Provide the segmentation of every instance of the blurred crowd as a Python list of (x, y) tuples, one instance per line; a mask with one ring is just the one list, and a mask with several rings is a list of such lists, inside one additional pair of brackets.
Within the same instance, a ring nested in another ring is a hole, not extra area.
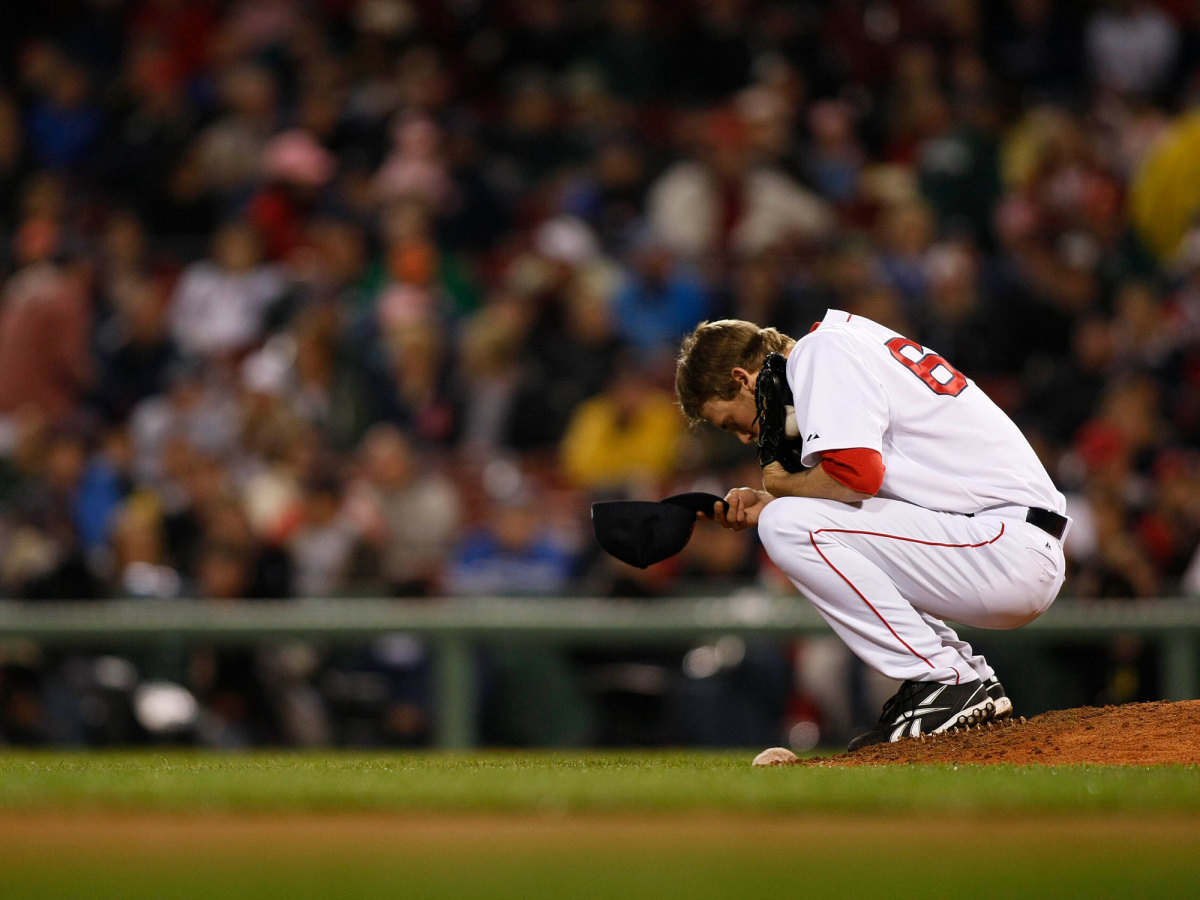
[[(701, 528), (681, 556), (642, 572), (600, 555), (590, 539), (589, 502), (756, 483), (758, 470), (748, 449), (685, 425), (671, 392), (678, 338), (703, 318), (742, 317), (801, 336), (831, 306), (870, 316), (933, 348), (978, 382), (1024, 428), (1070, 502), (1068, 595), (1131, 598), (1200, 593), (1200, 147), (1200, 5), (1182, 0), (812, 0), (47, 0), (0, 10), (0, 597), (25, 599), (526, 596), (655, 596), (789, 590), (749, 535)], [(356, 654), (195, 652), (135, 665), (188, 685), (207, 713), (209, 743), (415, 742), (428, 738), (425, 649), (399, 636)], [(822, 693), (792, 673), (821, 648), (746, 648), (688, 656), (702, 675), (667, 690), (673, 742), (760, 734)], [(594, 740), (604, 685), (681, 670), (678, 650), (661, 657), (495, 655), (480, 662), (487, 690), (518, 708), (529, 686), (565, 685), (552, 735), (516, 711), (484, 734), (505, 743)], [(0, 730), (10, 740), (89, 741), (78, 663), (15, 648), (0, 680)], [(1116, 700), (1137, 695), (1139, 647), (1119, 647), (1098, 686)], [(642, 739), (627, 707), (608, 716), (611, 739)], [(723, 687), (698, 684), (727, 668)], [(730, 707), (745, 721), (717, 726)]]

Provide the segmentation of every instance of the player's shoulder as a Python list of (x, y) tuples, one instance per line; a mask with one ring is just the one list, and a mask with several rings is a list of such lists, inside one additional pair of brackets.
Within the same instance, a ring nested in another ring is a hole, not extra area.
[(830, 309), (822, 319), (815, 323), (808, 333), (798, 340), (796, 348), (802, 356), (810, 354), (821, 354), (854, 347), (864, 341), (873, 342), (880, 340), (885, 341), (895, 334), (891, 330), (869, 319), (840, 310)]
[(896, 335), (893, 330), (873, 320), (858, 314), (830, 308), (819, 322), (815, 324), (810, 332), (813, 336), (823, 334), (827, 336), (837, 334), (864, 335)]

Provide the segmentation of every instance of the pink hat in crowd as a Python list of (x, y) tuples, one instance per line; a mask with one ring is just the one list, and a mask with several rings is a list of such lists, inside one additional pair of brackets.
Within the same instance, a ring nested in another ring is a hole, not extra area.
[(264, 151), (264, 173), (269, 179), (283, 181), (306, 186), (319, 187), (325, 184), (333, 177), (336, 167), (335, 157), (305, 130), (293, 129), (281, 133), (269, 141)]

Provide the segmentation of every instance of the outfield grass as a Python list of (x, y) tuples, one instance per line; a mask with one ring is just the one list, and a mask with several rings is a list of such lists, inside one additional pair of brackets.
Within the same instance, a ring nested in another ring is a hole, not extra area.
[(962, 898), (1180, 897), (1200, 895), (1200, 770), (1195, 767), (914, 767), (753, 769), (749, 753), (485, 753), (468, 755), (351, 753), (216, 755), (173, 751), (162, 753), (3, 753), (0, 762), (0, 896), (18, 898), (363, 897), (638, 898), (918, 896)]

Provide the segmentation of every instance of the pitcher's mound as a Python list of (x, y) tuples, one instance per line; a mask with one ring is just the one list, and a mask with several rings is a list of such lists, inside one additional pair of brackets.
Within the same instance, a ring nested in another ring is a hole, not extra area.
[(1139, 765), (1200, 764), (1200, 700), (1175, 702), (1151, 702), (1099, 708), (1089, 707), (1049, 712), (1031, 719), (979, 730), (964, 731), (867, 747), (854, 753), (800, 760), (797, 764), (812, 766), (847, 766), (916, 763), (1054, 765), (1086, 763)]

